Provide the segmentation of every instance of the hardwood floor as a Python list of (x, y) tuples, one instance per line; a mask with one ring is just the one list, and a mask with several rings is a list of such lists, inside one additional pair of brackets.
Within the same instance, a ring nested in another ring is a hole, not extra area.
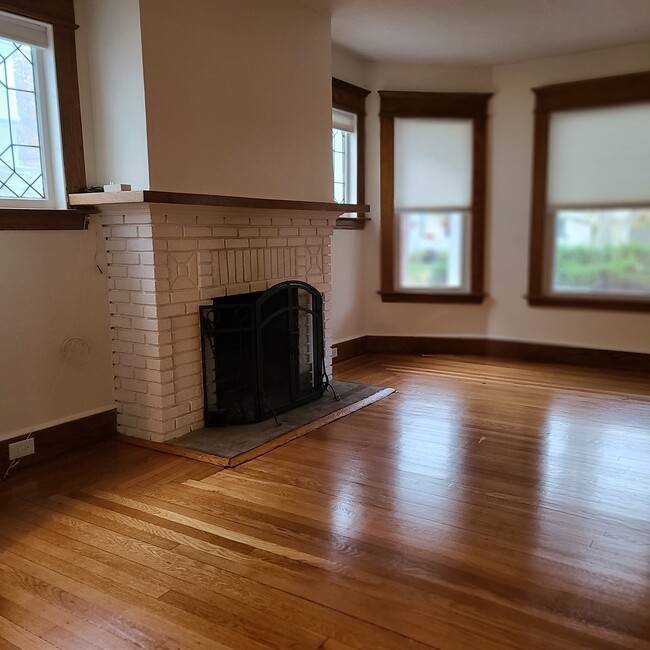
[(561, 649), (650, 649), (650, 381), (647, 375), (468, 358), (373, 355), (345, 362), (335, 367), (338, 378), (395, 387), (398, 393), (235, 469), (218, 471), (213, 466), (116, 442), (105, 443), (48, 464), (21, 470), (0, 486), (0, 649), (191, 648), (370, 650), (433, 648), (448, 650)]

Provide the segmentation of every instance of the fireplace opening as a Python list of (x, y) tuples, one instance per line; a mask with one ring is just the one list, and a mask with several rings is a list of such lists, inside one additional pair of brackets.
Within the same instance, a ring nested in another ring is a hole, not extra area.
[(322, 296), (313, 286), (299, 281), (285, 281), (261, 292), (214, 298), (212, 306), (200, 306), (205, 417), (206, 427), (211, 427), (258, 422), (321, 397), (329, 384), (324, 368), (324, 350)]

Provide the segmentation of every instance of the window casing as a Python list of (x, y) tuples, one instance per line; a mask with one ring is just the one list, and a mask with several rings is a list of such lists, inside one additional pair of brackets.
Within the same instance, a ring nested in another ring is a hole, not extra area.
[(480, 303), (484, 299), (483, 276), (487, 105), (490, 93), (428, 93), (381, 91), (381, 231), (382, 243), (381, 294), (383, 302), (443, 302)]
[(650, 157), (650, 72), (549, 86), (534, 89), (536, 96), (533, 190), (528, 301), (532, 306), (557, 306), (650, 311), (650, 167), (647, 162)]
[[(85, 210), (65, 210), (67, 195), (82, 191), (86, 185), (84, 155), (76, 58), (74, 0), (0, 0), (0, 10), (19, 22), (23, 19), (44, 25), (51, 38), (45, 66), (41, 66), (49, 111), (43, 117), (50, 129), (42, 130), (46, 138), (50, 133), (52, 143), (60, 142), (60, 154), (53, 157), (61, 162), (60, 168), (53, 171), (54, 177), (58, 173), (65, 179), (55, 198), (56, 209), (44, 207), (42, 203), (36, 208), (25, 209), (24, 202), (18, 207), (0, 203), (0, 230), (73, 230), (85, 228)], [(45, 146), (50, 147), (46, 140)]]
[(48, 25), (0, 12), (0, 207), (48, 209), (65, 205), (63, 170), (52, 39), (52, 29)]
[[(361, 205), (365, 204), (365, 100), (370, 91), (333, 77), (332, 82), (332, 146), (334, 181), (334, 202)], [(354, 229), (364, 227), (366, 218), (364, 212), (346, 214), (337, 220), (336, 228)]]

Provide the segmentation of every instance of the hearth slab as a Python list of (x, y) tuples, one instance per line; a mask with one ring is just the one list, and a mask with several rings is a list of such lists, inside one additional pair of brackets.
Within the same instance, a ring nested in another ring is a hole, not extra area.
[(394, 389), (333, 380), (332, 384), (341, 401), (336, 401), (330, 390), (320, 399), (282, 414), (278, 416), (280, 427), (271, 419), (259, 423), (215, 428), (204, 428), (165, 443), (154, 443), (121, 436), (123, 440), (173, 454), (194, 458), (225, 467), (234, 467), (263, 454), (305, 434), (388, 396), (396, 391)]

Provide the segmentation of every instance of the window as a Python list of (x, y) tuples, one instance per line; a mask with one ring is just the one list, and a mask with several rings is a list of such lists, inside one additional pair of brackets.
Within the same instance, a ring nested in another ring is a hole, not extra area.
[(536, 88), (535, 149), (533, 180), (533, 201), (528, 302), (532, 305), (542, 305), (639, 310), (650, 310), (650, 145), (650, 72)]
[[(48, 138), (50, 127), (47, 120), (47, 93), (44, 81), (47, 70), (48, 43), (51, 38), (45, 25), (18, 19), (0, 12), (0, 205), (22, 207), (53, 207), (55, 203), (54, 174), (55, 147), (51, 143), (53, 138)], [(61, 169), (60, 157), (56, 166)]]
[[(0, 17), (0, 228), (10, 227), (15, 230), (20, 225), (16, 220), (21, 208), (40, 209), (43, 215), (53, 216), (52, 208), (65, 208), (67, 193), (80, 192), (85, 186), (85, 176), (74, 35), (75, 25), (72, 0), (33, 0), (28, 3), (21, 0), (4, 0)], [(24, 212), (26, 228), (33, 221), (41, 229), (44, 223), (35, 219), (36, 213)]]
[(343, 204), (352, 204), (357, 203), (357, 132), (357, 115), (336, 109), (332, 110), (332, 140), (333, 162), (334, 196), (334, 201)]
[[(365, 203), (365, 99), (369, 91), (349, 83), (332, 78), (332, 143), (334, 190), (334, 201), (338, 203), (361, 205)], [(363, 212), (348, 214), (337, 220), (337, 228), (362, 228), (365, 223), (365, 217)]]
[(382, 284), (380, 293), (384, 302), (457, 302), (480, 303), (483, 299), (483, 267), (487, 105), (490, 95), (471, 93), (428, 93), (380, 91), (381, 107)]

